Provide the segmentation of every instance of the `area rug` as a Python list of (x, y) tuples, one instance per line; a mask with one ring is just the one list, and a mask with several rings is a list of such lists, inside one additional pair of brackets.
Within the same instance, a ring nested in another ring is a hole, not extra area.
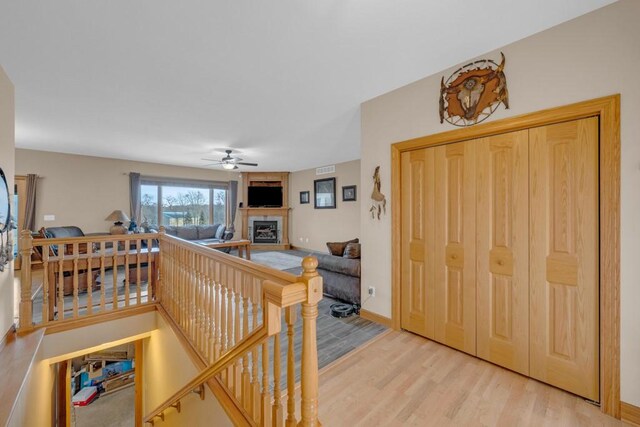
[(266, 252), (252, 252), (251, 257), (251, 261), (263, 265), (279, 270), (284, 270), (301, 266), (302, 258), (298, 256), (292, 255), (286, 253), (273, 251), (268, 251)]

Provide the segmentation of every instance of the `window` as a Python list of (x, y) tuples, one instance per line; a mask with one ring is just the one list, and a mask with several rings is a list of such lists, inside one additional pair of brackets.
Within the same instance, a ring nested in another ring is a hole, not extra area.
[(141, 182), (141, 221), (147, 223), (151, 226), (171, 226), (221, 224), (226, 224), (227, 190), (227, 183), (221, 182), (193, 181), (164, 178), (142, 177)]

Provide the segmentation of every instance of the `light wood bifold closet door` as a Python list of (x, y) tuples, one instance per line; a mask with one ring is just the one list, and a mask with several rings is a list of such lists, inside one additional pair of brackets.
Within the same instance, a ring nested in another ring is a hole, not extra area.
[(435, 225), (434, 220), (435, 180), (435, 149), (423, 149), (415, 151), (402, 153), (402, 197), (406, 202), (402, 214), (402, 259), (401, 274), (402, 280), (401, 303), (403, 308), (401, 322), (403, 328), (434, 340), (435, 315), (434, 280), (434, 265)]
[(475, 250), (476, 246), (475, 191), (475, 140), (435, 147), (435, 263), (435, 339), (447, 345), (474, 355), (476, 354), (476, 282)]
[(528, 130), (523, 130), (477, 140), (477, 341), (477, 356), (526, 375), (529, 371), (529, 204)]
[(598, 210), (598, 118), (588, 118), (579, 120), (530, 129), (530, 281), (531, 312), (530, 317), (530, 373), (532, 377), (593, 400), (599, 400), (598, 363), (599, 330), (598, 267), (599, 263)]
[(472, 354), (476, 354), (475, 337), (475, 193), (475, 145), (471, 141), (402, 153), (402, 195), (405, 207), (402, 214), (402, 303), (403, 309), (401, 323), (403, 328)]
[(402, 201), (401, 234), (401, 327), (408, 330), (592, 400), (599, 400), (599, 202), (598, 197), (599, 123), (597, 118), (587, 118), (466, 141), (403, 152), (401, 156), (401, 197)]

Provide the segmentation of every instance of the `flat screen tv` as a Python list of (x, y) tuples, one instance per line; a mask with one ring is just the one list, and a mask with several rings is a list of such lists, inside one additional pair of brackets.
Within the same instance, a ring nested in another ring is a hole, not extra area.
[(283, 200), (282, 187), (280, 186), (248, 186), (248, 207), (282, 207)]

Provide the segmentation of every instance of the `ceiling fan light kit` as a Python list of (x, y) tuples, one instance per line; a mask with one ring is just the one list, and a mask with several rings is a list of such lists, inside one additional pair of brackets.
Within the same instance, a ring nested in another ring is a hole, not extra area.
[[(220, 165), (226, 170), (233, 170), (238, 169), (238, 165), (251, 166), (258, 166), (258, 163), (252, 163), (242, 162), (243, 159), (238, 157), (231, 157), (232, 150), (228, 149), (229, 150), (225, 150), (226, 156), (219, 160), (210, 159), (204, 158), (202, 159), (216, 162), (209, 165)], [(208, 164), (204, 166), (209, 166)]]

